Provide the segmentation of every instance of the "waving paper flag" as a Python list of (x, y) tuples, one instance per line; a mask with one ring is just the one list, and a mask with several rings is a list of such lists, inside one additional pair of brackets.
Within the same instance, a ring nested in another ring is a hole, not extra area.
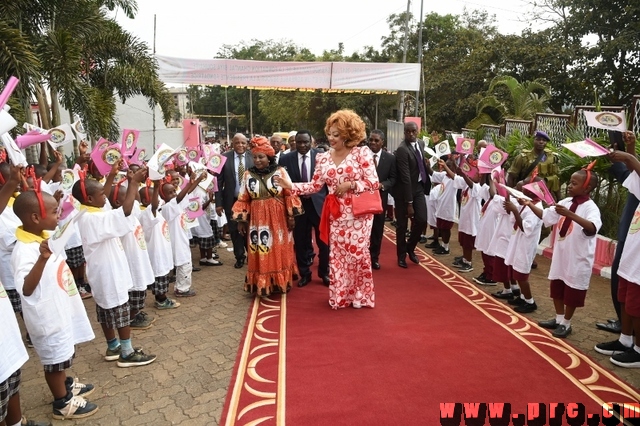
[(499, 186), (501, 187), (509, 193), (513, 197), (518, 199), (531, 200), (531, 198), (527, 196), (523, 193), (522, 192), (508, 186), (504, 184), (500, 183)]
[(140, 131), (133, 129), (124, 129), (122, 137), (122, 144), (121, 151), (124, 156), (131, 156), (135, 152), (138, 140), (139, 135)]
[(210, 157), (206, 162), (205, 166), (211, 171), (218, 174), (220, 173), (227, 159), (226, 157), (217, 153), (213, 153)]
[(494, 169), (501, 166), (508, 158), (508, 154), (492, 145), (488, 145), (482, 152), (478, 160), (478, 166), (480, 173), (490, 173)]
[(9, 113), (9, 105), (4, 108), (0, 109), (0, 134), (4, 134), (12, 129), (17, 126), (17, 122)]
[(61, 172), (62, 179), (61, 180), (61, 188), (64, 193), (70, 194), (75, 183), (79, 178), (78, 169), (66, 169)]
[(67, 222), (61, 227), (56, 228), (56, 230), (50, 237), (48, 241), (48, 245), (50, 250), (56, 257), (65, 251), (65, 246), (72, 235), (74, 231), (73, 223), (77, 221), (87, 210), (83, 209), (78, 212), (72, 219)]
[(617, 112), (599, 112), (582, 110), (587, 122), (588, 126), (600, 129), (611, 130), (615, 130), (623, 132), (627, 130), (625, 111)]
[(163, 143), (156, 151), (153, 155), (148, 162), (149, 172), (149, 177), (153, 180), (157, 180), (161, 179), (165, 176), (165, 172), (166, 164), (171, 159), (174, 152), (174, 149), (169, 146)]
[(456, 152), (469, 155), (469, 154), (473, 154), (474, 149), (475, 145), (475, 141), (474, 139), (464, 138), (458, 138), (456, 144)]
[(70, 125), (68, 124), (63, 124), (59, 126), (51, 129), (46, 132), (50, 135), (49, 144), (55, 149), (61, 146), (73, 141), (75, 138), (75, 136)]
[(134, 165), (142, 166), (144, 164), (144, 160), (146, 155), (146, 150), (141, 148), (136, 148), (135, 152), (133, 154), (129, 160), (129, 164)]
[(476, 180), (480, 173), (475, 160), (469, 160), (469, 158), (465, 158), (461, 163), (460, 168), (466, 176), (467, 175), (471, 180)]
[(71, 126), (76, 135), (76, 140), (80, 142), (82, 141), (86, 141), (87, 137), (86, 131), (83, 126), (81, 120), (77, 119)]
[(544, 201), (547, 205), (551, 205), (555, 203), (555, 201), (544, 181), (535, 181), (537, 182), (532, 182), (523, 186), (523, 188), (528, 190), (537, 196), (540, 200)]
[(442, 157), (442, 156), (451, 154), (451, 150), (448, 141), (444, 140), (446, 141), (441, 142), (436, 145), (435, 144), (434, 150), (438, 158)]
[(188, 218), (191, 221), (201, 216), (205, 213), (202, 208), (200, 197), (193, 197), (189, 199), (189, 202), (185, 210)]
[(118, 163), (122, 159), (122, 155), (120, 151), (121, 146), (118, 144), (107, 144), (106, 147), (104, 142), (97, 146), (97, 149), (92, 150), (91, 157), (95, 166), (102, 175), (107, 175), (112, 168), (114, 164)]
[(606, 155), (610, 152), (608, 150), (597, 143), (588, 138), (583, 141), (561, 144), (563, 146), (582, 158), (589, 156), (593, 157)]
[(26, 167), (29, 166), (25, 156), (21, 150), (13, 139), (8, 133), (3, 133), (0, 137), (5, 148), (6, 153), (10, 160), (12, 164), (17, 165), (22, 165)]
[(183, 131), (184, 147), (198, 147), (200, 144), (200, 124), (198, 119), (183, 119)]

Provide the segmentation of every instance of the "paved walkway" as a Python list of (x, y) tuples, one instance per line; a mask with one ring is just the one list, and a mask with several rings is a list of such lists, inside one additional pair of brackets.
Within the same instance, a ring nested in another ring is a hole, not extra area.
[[(194, 285), (198, 293), (197, 297), (180, 299), (182, 307), (168, 311), (158, 311), (152, 307), (145, 311), (157, 317), (156, 323), (148, 330), (133, 332), (133, 346), (142, 346), (146, 352), (158, 354), (158, 361), (146, 367), (123, 369), (102, 359), (106, 343), (95, 321), (95, 311), (93, 298), (85, 301), (96, 336), (95, 340), (78, 347), (76, 359), (70, 373), (80, 378), (82, 382), (95, 384), (97, 390), (88, 398), (101, 408), (93, 417), (76, 422), (88, 425), (193, 425), (200, 426), (218, 424), (251, 299), (242, 289), (245, 269), (233, 269), (233, 255), (225, 249), (219, 249), (220, 258), (226, 264), (221, 267), (210, 267), (194, 274)], [(640, 387), (640, 370), (624, 369), (612, 366), (608, 359), (592, 350), (594, 343), (615, 339), (615, 335), (595, 329), (594, 322), (614, 316), (610, 300), (608, 280), (593, 276), (585, 308), (578, 310), (572, 323), (573, 333), (567, 340), (636, 388)], [(31, 418), (51, 420), (51, 397), (44, 380), (41, 366), (33, 349), (29, 349), (31, 358), (23, 368), (23, 382), (21, 390), (23, 413)], [(531, 282), (539, 310), (529, 316), (535, 320), (552, 318), (553, 313), (552, 303), (548, 296), (548, 283), (546, 276), (550, 261), (538, 255), (539, 268), (533, 271)], [(410, 263), (408, 271), (398, 268), (394, 258), (381, 261), (383, 268), (395, 268), (410, 279), (413, 268)], [(455, 255), (461, 254), (457, 242), (452, 242), (452, 255), (438, 259), (449, 264)], [(73, 421), (53, 421), (54, 425), (73, 424)], [(479, 268), (481, 256), (475, 256), (475, 266)], [(517, 359), (506, 368), (517, 369)], [(469, 279), (481, 272), (477, 270), (469, 273)], [(297, 286), (291, 291), (305, 291)], [(482, 289), (496, 291), (491, 287)]]

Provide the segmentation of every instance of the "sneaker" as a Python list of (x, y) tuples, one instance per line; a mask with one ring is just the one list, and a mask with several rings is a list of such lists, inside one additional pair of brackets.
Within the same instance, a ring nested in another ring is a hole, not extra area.
[(174, 291), (174, 295), (177, 297), (192, 297), (196, 295), (196, 291), (191, 288), (190, 289), (186, 291), (182, 291), (176, 290)]
[(507, 300), (513, 298), (513, 296), (514, 296), (512, 292), (507, 292), (504, 289), (490, 295), (498, 299)]
[(88, 291), (87, 290), (85, 286), (81, 285), (79, 287), (78, 285), (78, 290), (81, 297), (81, 299), (87, 299), (92, 298), (92, 293)]
[(180, 305), (181, 304), (173, 299), (167, 298), (162, 302), (155, 302), (155, 307), (160, 310), (171, 309), (172, 309), (176, 308), (180, 306)]
[(448, 255), (450, 254), (450, 250), (445, 248), (441, 246), (433, 250), (433, 254), (441, 256)]
[(120, 355), (117, 362), (117, 366), (122, 368), (148, 365), (156, 360), (156, 355), (148, 355), (144, 353), (141, 349), (137, 349), (127, 357)]
[[(525, 303), (521, 305), (514, 308), (514, 312), (515, 311), (519, 313), (531, 313), (537, 310), (537, 305), (535, 302), (531, 303), (529, 303), (525, 301)], [(520, 298), (520, 300), (524, 300), (522, 299)]]
[(454, 262), (458, 262), (460, 261), (465, 257), (463, 256), (455, 256), (454, 258)]
[(116, 349), (112, 350), (108, 348), (104, 357), (105, 361), (114, 361), (118, 360), (121, 354), (121, 346), (119, 345)]
[(614, 340), (609, 342), (601, 343), (595, 345), (594, 350), (599, 353), (605, 355), (612, 356), (621, 353), (625, 352), (631, 348), (624, 345), (618, 340)]
[(472, 265), (467, 263), (463, 263), (462, 265), (458, 267), (458, 272), (469, 272), (473, 271), (473, 269)]
[(435, 242), (435, 240), (431, 242), (424, 245), (426, 246), (423, 247), (430, 249), (435, 249), (441, 246), (440, 245), (436, 240)]
[(520, 297), (521, 293), (521, 290), (519, 289), (512, 289), (512, 292), (515, 297)]
[(624, 352), (616, 354), (610, 357), (610, 361), (615, 365), (626, 368), (640, 368), (640, 354), (633, 347)]
[(222, 248), (227, 248), (228, 246), (227, 242), (221, 241), (217, 244), (217, 247)]
[(207, 259), (207, 261), (205, 262), (207, 266), (222, 266), (223, 264), (223, 263), (215, 258), (211, 258), (213, 259)]
[(488, 286), (496, 286), (497, 284), (498, 283), (494, 281), (487, 278), (486, 277), (484, 273), (483, 273), (479, 276), (472, 279), (478, 284)]
[(142, 330), (150, 328), (155, 320), (155, 318), (149, 316), (141, 310), (133, 319), (130, 324), (130, 328)]
[(91, 394), (95, 390), (94, 385), (90, 384), (83, 384), (79, 382), (77, 378), (67, 377), (65, 383), (68, 391), (71, 391), (74, 396), (78, 396), (85, 397)]
[(427, 237), (424, 235), (422, 235), (419, 241), (420, 244), (424, 244), (427, 243)]
[(453, 263), (452, 261), (452, 266), (457, 267), (459, 267), (463, 265), (464, 263), (461, 256), (456, 256), (454, 259)]
[(57, 408), (55, 401), (53, 404), (53, 418), (59, 420), (85, 418), (88, 417), (96, 413), (98, 409), (97, 405), (89, 402), (80, 396), (73, 396), (70, 400), (65, 402), (63, 406)]

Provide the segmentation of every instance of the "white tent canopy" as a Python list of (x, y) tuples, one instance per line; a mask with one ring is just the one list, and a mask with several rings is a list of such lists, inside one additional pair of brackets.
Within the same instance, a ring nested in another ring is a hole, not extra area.
[(390, 91), (418, 91), (420, 83), (420, 64), (414, 63), (327, 62), (282, 62), (222, 59), (213, 59), (205, 60), (178, 58), (156, 55), (159, 67), (159, 78), (166, 83), (232, 86), (262, 89), (314, 89), (337, 90)]

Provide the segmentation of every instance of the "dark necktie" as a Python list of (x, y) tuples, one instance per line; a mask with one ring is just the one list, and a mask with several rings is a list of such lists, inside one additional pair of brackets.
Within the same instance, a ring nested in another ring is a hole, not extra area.
[(378, 164), (377, 158), (378, 154), (375, 154), (373, 155), (374, 163), (377, 170)]
[(308, 182), (308, 174), (306, 164), (306, 154), (302, 156), (301, 174), (301, 178), (303, 182)]
[(414, 153), (416, 157), (420, 173), (420, 176), (423, 184), (427, 184), (427, 175), (423, 159), (419, 151), (418, 146), (419, 146), (417, 142), (416, 141), (414, 148)]
[(238, 173), (237, 180), (239, 184), (242, 180), (245, 170), (245, 168), (243, 160), (243, 156), (241, 153), (239, 156)]
[[(583, 195), (581, 196), (575, 197), (572, 199), (572, 203), (569, 209), (571, 212), (575, 213), (579, 205), (582, 204), (590, 199), (589, 195)], [(565, 217), (561, 228), (559, 232), (559, 237), (565, 237), (572, 221), (572, 220), (567, 217)]]

